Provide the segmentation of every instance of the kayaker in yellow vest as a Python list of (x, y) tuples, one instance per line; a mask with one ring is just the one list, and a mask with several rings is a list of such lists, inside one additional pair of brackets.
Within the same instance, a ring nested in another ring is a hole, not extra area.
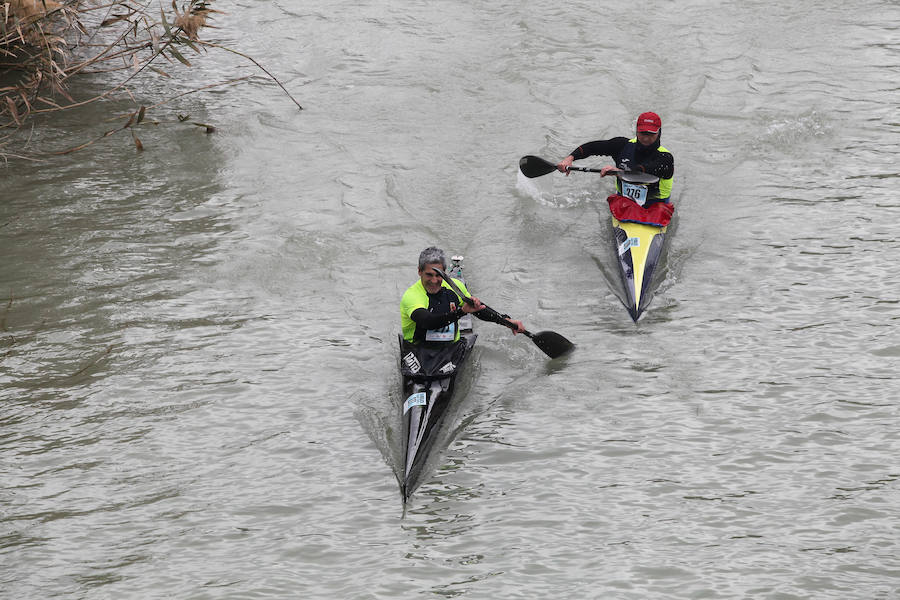
[[(447, 263), (444, 251), (435, 247), (429, 247), (422, 251), (418, 260), (418, 268), (419, 280), (407, 289), (403, 295), (400, 306), (402, 333), (405, 340), (415, 343), (426, 342), (453, 342), (460, 339), (460, 333), (457, 321), (465, 314), (472, 314), (482, 320), (497, 322), (491, 309), (483, 310), (485, 306), (476, 297), (472, 297), (463, 283), (457, 279), (453, 279), (462, 293), (471, 297), (474, 306), (463, 301), (446, 283), (433, 267), (446, 271)], [(519, 333), (525, 330), (521, 321), (506, 318), (517, 326), (513, 333)]]
[(674, 178), (674, 159), (670, 151), (660, 145), (661, 121), (660, 116), (653, 112), (645, 112), (638, 116), (636, 127), (636, 137), (631, 139), (620, 137), (589, 142), (578, 147), (557, 164), (557, 169), (567, 174), (573, 162), (590, 156), (611, 156), (616, 164), (601, 168), (601, 176), (612, 174), (619, 170), (640, 171), (659, 177), (659, 182), (649, 187), (648, 202), (669, 202)]

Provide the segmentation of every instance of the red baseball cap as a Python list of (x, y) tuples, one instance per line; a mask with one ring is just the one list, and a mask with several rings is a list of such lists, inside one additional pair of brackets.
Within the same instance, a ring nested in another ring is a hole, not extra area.
[(658, 133), (661, 127), (661, 119), (656, 113), (652, 112), (644, 112), (638, 116), (636, 128), (638, 132)]

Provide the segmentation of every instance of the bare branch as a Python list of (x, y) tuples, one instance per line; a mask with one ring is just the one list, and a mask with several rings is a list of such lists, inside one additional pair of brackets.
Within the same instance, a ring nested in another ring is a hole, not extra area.
[[(129, 85), (142, 73), (150, 73), (171, 79), (173, 74), (154, 65), (160, 57), (171, 65), (190, 67), (189, 53), (200, 55), (211, 49), (228, 52), (248, 60), (279, 86), (298, 108), (302, 107), (275, 75), (254, 58), (237, 50), (201, 40), (200, 34), (215, 14), (223, 14), (210, 7), (214, 0), (185, 0), (181, 7), (173, 1), (170, 9), (156, 5), (157, 0), (111, 0), (102, 4), (91, 3), (87, 0), (5, 0), (0, 3), (0, 75), (5, 84), (0, 90), (0, 128), (21, 128), (34, 116), (74, 109), (106, 100), (123, 93), (133, 98)], [(124, 77), (93, 97), (75, 101), (67, 91), (75, 76), (102, 73), (127, 72)], [(245, 81), (250, 77), (238, 77), (185, 92), (149, 106), (146, 110), (161, 106), (185, 95), (213, 87)], [(108, 131), (99, 138), (54, 154), (65, 154), (82, 149), (123, 129), (139, 126), (142, 120)], [(0, 158), (22, 157), (8, 152), (9, 141), (0, 140)], [(133, 132), (135, 147), (142, 148), (141, 142)], [(215, 131), (214, 125), (204, 125), (208, 131)]]

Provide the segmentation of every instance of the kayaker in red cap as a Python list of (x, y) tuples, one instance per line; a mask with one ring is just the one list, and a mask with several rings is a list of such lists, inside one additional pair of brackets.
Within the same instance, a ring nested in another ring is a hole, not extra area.
[(674, 177), (674, 160), (670, 151), (660, 145), (661, 121), (659, 115), (653, 112), (644, 112), (638, 116), (636, 124), (636, 137), (631, 139), (623, 137), (616, 137), (606, 140), (597, 140), (582, 144), (557, 164), (558, 170), (567, 174), (573, 162), (591, 156), (611, 156), (616, 164), (601, 167), (601, 175), (604, 176), (619, 170), (632, 171), (641, 171), (660, 177), (659, 183), (651, 187), (648, 202), (669, 201)]

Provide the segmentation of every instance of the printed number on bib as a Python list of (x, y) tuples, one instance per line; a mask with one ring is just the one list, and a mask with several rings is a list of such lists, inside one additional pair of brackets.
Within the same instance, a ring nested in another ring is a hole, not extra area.
[(648, 190), (647, 186), (643, 185), (638, 185), (626, 182), (622, 182), (622, 194), (625, 196), (630, 198), (635, 201), (638, 205), (643, 206), (647, 200)]

